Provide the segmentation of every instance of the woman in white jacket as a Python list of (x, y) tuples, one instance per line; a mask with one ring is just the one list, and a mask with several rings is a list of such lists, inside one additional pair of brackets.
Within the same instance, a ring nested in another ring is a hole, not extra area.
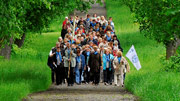
[(115, 70), (114, 75), (114, 80), (115, 86), (117, 86), (122, 85), (120, 86), (124, 87), (123, 78), (124, 73), (126, 70), (126, 68), (129, 73), (130, 68), (129, 64), (126, 59), (122, 56), (122, 52), (120, 50), (119, 52), (118, 50), (117, 55), (114, 59), (113, 64)]

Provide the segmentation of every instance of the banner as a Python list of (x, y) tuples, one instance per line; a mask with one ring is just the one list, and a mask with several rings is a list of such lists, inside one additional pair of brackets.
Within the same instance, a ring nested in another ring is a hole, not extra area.
[(138, 71), (141, 67), (141, 65), (137, 55), (137, 54), (133, 44), (132, 47), (131, 47), (126, 55), (126, 56), (133, 64)]

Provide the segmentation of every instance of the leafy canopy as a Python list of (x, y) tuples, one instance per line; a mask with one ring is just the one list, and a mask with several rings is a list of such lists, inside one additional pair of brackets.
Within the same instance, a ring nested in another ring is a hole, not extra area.
[[(1, 25), (0, 26), (0, 30), (1, 34), (0, 35), (0, 47), (4, 44), (9, 42), (10, 37), (11, 38), (16, 39), (22, 38), (21, 37), (23, 33), (32, 32), (41, 32), (43, 28), (47, 27), (52, 19), (58, 16), (64, 16), (70, 12), (74, 11), (75, 10), (86, 11), (91, 7), (91, 3), (94, 3), (94, 0), (84, 1), (86, 0), (1, 0), (0, 5), (0, 21)], [(97, 0), (99, 1), (101, 0)]]
[(125, 4), (129, 6), (132, 12), (134, 12), (134, 13), (136, 20), (140, 25), (140, 29), (141, 31), (145, 31), (145, 36), (152, 38), (153, 38), (159, 42), (163, 42), (166, 46), (169, 42), (175, 42), (178, 37), (180, 37), (180, 0), (123, 0)]

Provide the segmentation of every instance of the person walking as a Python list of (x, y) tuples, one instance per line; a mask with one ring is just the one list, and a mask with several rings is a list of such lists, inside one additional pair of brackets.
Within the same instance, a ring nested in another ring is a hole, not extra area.
[(105, 49), (105, 54), (103, 54), (103, 67), (104, 81), (105, 86), (106, 85), (110, 84), (111, 86), (112, 82), (112, 68), (113, 70), (112, 62), (114, 58), (114, 57), (111, 53), (110, 55), (110, 50), (109, 49)]
[(66, 75), (68, 86), (73, 86), (74, 82), (74, 68), (76, 65), (76, 61), (75, 56), (76, 58), (75, 50), (71, 48), (69, 41), (68, 43), (67, 41), (66, 46), (67, 46), (64, 52), (66, 53), (64, 53), (65, 55), (63, 56), (64, 62), (64, 64)]
[(100, 69), (102, 65), (101, 62), (101, 55), (97, 52), (98, 48), (99, 47), (95, 46), (93, 48), (94, 50), (95, 51), (91, 53), (89, 59), (90, 72), (92, 76), (92, 78), (93, 84), (98, 85), (99, 84), (100, 74)]
[(82, 83), (80, 82), (84, 80), (83, 76), (85, 64), (85, 59), (84, 55), (81, 54), (81, 50), (78, 48), (76, 52), (77, 52), (76, 62), (75, 71), (75, 80), (78, 85), (79, 85)]
[(63, 80), (64, 72), (65, 72), (63, 64), (63, 57), (62, 59), (63, 54), (60, 49), (60, 47), (57, 47), (55, 54), (53, 56), (53, 64), (55, 68), (56, 76), (56, 83), (57, 85), (62, 84)]
[(90, 81), (90, 73), (89, 60), (90, 55), (91, 51), (90, 53), (91, 49), (90, 50), (89, 45), (86, 45), (86, 49), (83, 53), (83, 54), (85, 57), (85, 62), (86, 66), (85, 71), (85, 82), (88, 84)]
[(60, 47), (60, 46), (59, 42), (56, 42), (56, 46), (52, 48), (48, 56), (48, 60), (47, 65), (50, 67), (51, 71), (51, 78), (53, 84), (55, 81), (55, 68), (53, 64), (53, 56), (55, 53), (58, 47)]
[(115, 86), (120, 86), (120, 84), (123, 88), (124, 86), (124, 82), (123, 80), (124, 76), (123, 78), (126, 68), (125, 66), (127, 66), (128, 70), (127, 68), (128, 72), (129, 72), (130, 67), (129, 64), (126, 59), (122, 56), (122, 52), (120, 50), (119, 52), (118, 50), (117, 55), (114, 59), (113, 64), (115, 70), (114, 75), (114, 82)]

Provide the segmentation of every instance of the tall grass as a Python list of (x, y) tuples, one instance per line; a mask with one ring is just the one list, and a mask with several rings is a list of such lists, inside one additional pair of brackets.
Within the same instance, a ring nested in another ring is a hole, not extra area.
[(107, 13), (108, 17), (112, 16), (115, 23), (116, 34), (118, 34), (118, 38), (120, 39), (121, 44), (124, 49), (124, 56), (132, 45), (134, 45), (141, 63), (142, 67), (138, 72), (133, 65), (129, 62), (131, 67), (131, 71), (127, 75), (125, 82), (125, 87), (130, 91), (140, 98), (140, 100), (147, 101), (176, 101), (180, 100), (180, 74), (178, 73), (165, 72), (161, 70), (163, 67), (162, 62), (162, 58), (165, 57), (165, 49), (164, 45), (160, 44), (153, 40), (145, 37), (140, 33), (138, 27), (139, 29), (138, 24), (134, 23), (133, 24), (134, 19), (128, 7), (121, 2), (121, 0), (106, 0)]
[(51, 31), (47, 33), (37, 34), (27, 34), (27, 36), (25, 40), (25, 42), (22, 48), (18, 48), (15, 46), (13, 46), (13, 50), (11, 58), (11, 60), (6, 60), (0, 59), (0, 101), (18, 101), (25, 97), (29, 94), (35, 92), (45, 90), (50, 87), (51, 81), (51, 73), (50, 69), (47, 65), (47, 61), (48, 55), (53, 45), (54, 47), (57, 40), (60, 35), (62, 19), (59, 20), (54, 20), (49, 29), (47, 29)]

